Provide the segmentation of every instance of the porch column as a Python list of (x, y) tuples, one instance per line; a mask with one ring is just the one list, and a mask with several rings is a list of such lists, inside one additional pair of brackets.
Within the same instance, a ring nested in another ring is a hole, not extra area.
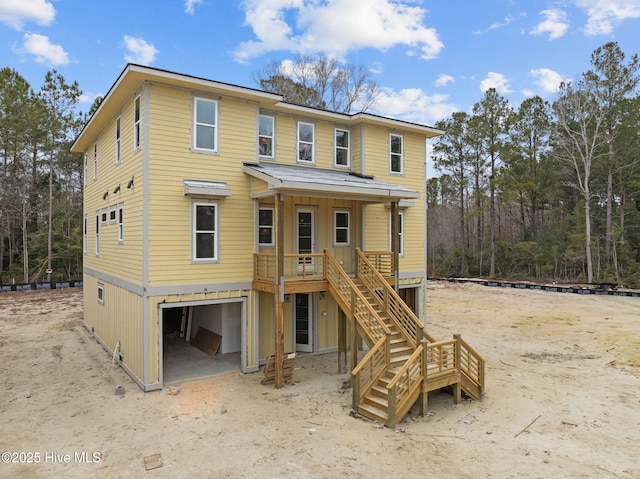
[(391, 206), (390, 210), (391, 218), (391, 245), (394, 267), (394, 288), (396, 292), (398, 291), (399, 279), (399, 228), (398, 205), (398, 201), (391, 201)]
[(284, 361), (284, 315), (283, 311), (284, 293), (284, 195), (276, 194), (274, 199), (275, 247), (276, 254), (275, 295), (274, 299), (275, 305), (276, 320), (275, 343), (275, 388), (282, 388), (284, 385), (284, 373), (283, 369)]

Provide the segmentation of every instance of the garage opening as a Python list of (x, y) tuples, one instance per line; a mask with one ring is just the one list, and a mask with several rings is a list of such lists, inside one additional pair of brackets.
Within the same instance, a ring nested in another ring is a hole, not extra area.
[(242, 302), (235, 301), (214, 304), (182, 305), (178, 303), (174, 306), (161, 308), (162, 359), (160, 367), (163, 386), (174, 385), (185, 381), (203, 378), (223, 372), (241, 370), (241, 344)]

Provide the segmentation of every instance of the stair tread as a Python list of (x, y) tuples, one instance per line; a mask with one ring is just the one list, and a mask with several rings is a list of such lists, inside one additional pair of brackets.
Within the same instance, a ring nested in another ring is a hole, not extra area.
[(358, 408), (360, 412), (365, 412), (368, 418), (369, 416), (367, 413), (374, 417), (369, 417), (372, 419), (378, 420), (379, 418), (382, 422), (386, 422), (388, 418), (388, 413), (384, 410), (369, 404), (359, 404)]

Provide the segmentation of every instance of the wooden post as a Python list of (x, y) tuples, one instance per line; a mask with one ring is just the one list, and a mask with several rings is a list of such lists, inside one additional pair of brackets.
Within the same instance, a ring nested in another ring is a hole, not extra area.
[(456, 367), (458, 381), (453, 385), (454, 397), (454, 403), (458, 405), (461, 401), (461, 382), (460, 359), (460, 346), (461, 334), (454, 334), (455, 344), (455, 369)]
[(351, 294), (351, 369), (354, 369), (358, 363), (358, 349), (359, 337), (357, 329), (357, 322), (355, 312), (356, 305), (355, 304), (355, 292), (352, 291)]
[(394, 266), (394, 288), (396, 292), (398, 292), (399, 278), (399, 228), (398, 205), (398, 201), (392, 201), (390, 210), (391, 218), (391, 243)]
[(428, 343), (427, 339), (422, 339), (421, 344), (423, 348), (422, 357), (423, 381), (422, 381), (420, 398), (419, 399), (420, 413), (423, 417), (427, 415), (428, 398), (427, 383), (427, 347)]
[(276, 194), (274, 203), (275, 211), (275, 244), (276, 248), (275, 303), (276, 322), (275, 341), (275, 388), (282, 388), (284, 385), (284, 314), (283, 310), (284, 294), (284, 208), (282, 195)]
[(345, 313), (339, 307), (338, 316), (338, 374), (345, 374), (347, 371), (347, 321)]

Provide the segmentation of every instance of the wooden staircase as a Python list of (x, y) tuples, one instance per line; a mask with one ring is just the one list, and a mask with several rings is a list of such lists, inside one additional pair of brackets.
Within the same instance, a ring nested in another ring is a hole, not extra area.
[(454, 387), (454, 401), (459, 402), (461, 390), (474, 399), (480, 400), (484, 389), (484, 361), (458, 334), (451, 340), (438, 342), (425, 331), (422, 323), (401, 299), (365, 254), (358, 250), (356, 278), (352, 279), (328, 252), (326, 262), (326, 275), (331, 293), (348, 318), (355, 322), (358, 333), (370, 349), (352, 371), (353, 407), (358, 413), (391, 427), (400, 422), (418, 399), (422, 398), (421, 406), (422, 414), (426, 413), (428, 391), (450, 386)]

